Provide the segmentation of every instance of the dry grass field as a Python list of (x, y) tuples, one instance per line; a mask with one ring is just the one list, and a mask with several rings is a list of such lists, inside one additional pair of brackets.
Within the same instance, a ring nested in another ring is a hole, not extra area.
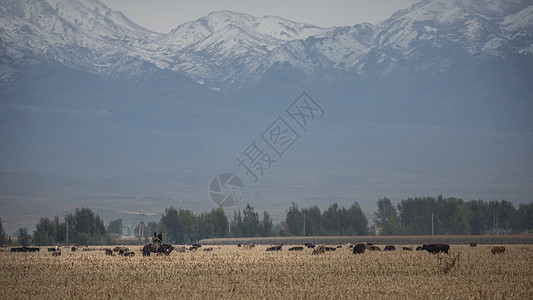
[(106, 256), (104, 251), (72, 252), (64, 249), (61, 256), (54, 257), (43, 247), (39, 253), (22, 253), (0, 252), (0, 299), (54, 299), (58, 298), (81, 299), (85, 298), (108, 299), (224, 299), (233, 298), (264, 299), (290, 298), (398, 299), (533, 299), (533, 245), (505, 245), (507, 251), (502, 255), (494, 255), (490, 253), (492, 245), (480, 245), (474, 248), (463, 245), (451, 245), (450, 255), (442, 254), (435, 255), (422, 251), (367, 252), (356, 256), (345, 246), (333, 252), (311, 256), (312, 249), (291, 253), (286, 245), (281, 252), (267, 252), (264, 244), (251, 249), (245, 249), (234, 246), (212, 246), (214, 251), (172, 252), (169, 257), (159, 256), (143, 257), (137, 245), (134, 249), (136, 253), (134, 257)]

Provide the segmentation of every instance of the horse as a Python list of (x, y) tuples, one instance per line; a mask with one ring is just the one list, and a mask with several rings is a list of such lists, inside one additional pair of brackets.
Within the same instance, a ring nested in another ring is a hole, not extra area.
[(150, 256), (150, 253), (164, 254), (168, 256), (173, 250), (174, 248), (172, 245), (166, 244), (160, 246), (158, 251), (156, 252), (154, 248), (153, 250), (152, 244), (146, 244), (148, 245), (144, 245), (142, 250), (143, 254), (143, 256)]

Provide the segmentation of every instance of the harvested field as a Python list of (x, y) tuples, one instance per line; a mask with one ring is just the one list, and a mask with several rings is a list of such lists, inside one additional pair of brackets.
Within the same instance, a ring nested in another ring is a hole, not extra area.
[(301, 251), (287, 251), (291, 246), (284, 246), (282, 251), (266, 252), (267, 245), (261, 245), (247, 249), (234, 246), (213, 246), (213, 251), (174, 252), (169, 256), (159, 256), (144, 257), (135, 246), (135, 257), (106, 256), (104, 251), (64, 251), (61, 256), (53, 257), (49, 252), (25, 253), (0, 252), (0, 299), (36, 298), (83, 298), (141, 299), (172, 298), (188, 299), (207, 298), (343, 298), (442, 299), (446, 298), (459, 299), (531, 299), (533, 294), (533, 245), (505, 245), (506, 250), (503, 255), (490, 253), (493, 245), (480, 245), (474, 248), (467, 245), (451, 245), (450, 254), (431, 254), (424, 251), (367, 251), (363, 254), (353, 255), (351, 249), (345, 247), (318, 255), (311, 255), (312, 249), (305, 248)]

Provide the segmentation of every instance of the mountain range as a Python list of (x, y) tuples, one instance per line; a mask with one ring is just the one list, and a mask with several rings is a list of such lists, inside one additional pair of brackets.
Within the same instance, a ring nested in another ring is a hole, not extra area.
[[(443, 194), (471, 199), (507, 199), (516, 204), (531, 201), (533, 121), (533, 3), (523, 0), (423, 0), (377, 24), (362, 23), (351, 26), (324, 28), (272, 16), (257, 17), (230, 11), (218, 11), (160, 34), (144, 28), (96, 0), (0, 0), (0, 203), (3, 208), (0, 216), (9, 230), (36, 223), (36, 216), (54, 215), (82, 205), (91, 207), (112, 218), (124, 211), (161, 211), (170, 205), (201, 211), (213, 208), (207, 189), (212, 178), (225, 171), (236, 172), (245, 182), (245, 201), (260, 210), (272, 211), (274, 218), (281, 218), (291, 202), (324, 207), (334, 202), (347, 206), (357, 200), (371, 218), (376, 200), (385, 196), (397, 201), (406, 197)], [(301, 134), (301, 139), (256, 183), (235, 160), (278, 116), (287, 117), (285, 109), (305, 90), (326, 113)]]

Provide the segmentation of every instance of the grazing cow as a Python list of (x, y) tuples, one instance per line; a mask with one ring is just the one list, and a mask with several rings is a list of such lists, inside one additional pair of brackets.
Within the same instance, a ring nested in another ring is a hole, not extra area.
[(117, 246), (111, 251), (115, 252), (119, 252), (119, 255), (121, 250), (122, 252), (123, 253), (131, 251), (128, 249), (130, 248)]
[(191, 245), (194, 247), (199, 248), (203, 247), (199, 244), (195, 243)]
[(367, 248), (370, 250), (373, 251), (381, 251), (381, 248), (379, 246), (375, 246), (373, 245)]
[(353, 254), (363, 254), (365, 252), (366, 246), (364, 243), (360, 243), (358, 244), (353, 246)]
[(203, 250), (204, 252), (208, 252), (213, 251), (213, 248), (211, 247), (207, 247), (209, 248), (204, 248)]
[(54, 251), (52, 254), (52, 256), (60, 256), (61, 255), (61, 251)]
[(183, 253), (187, 251), (187, 248), (184, 246), (179, 246), (181, 247), (177, 247), (174, 249), (178, 252)]
[(54, 246), (56, 247), (51, 247), (47, 249), (50, 253), (51, 252), (60, 251), (60, 247), (58, 246)]
[(326, 250), (324, 245), (317, 245), (314, 249), (312, 253), (312, 255), (319, 254), (324, 254)]
[(477, 247), (477, 243), (470, 243), (470, 247)]
[(505, 251), (505, 247), (501, 246), (496, 246), (492, 248), (491, 251), (493, 255), (498, 254), (504, 254)]
[(135, 255), (136, 254), (132, 251), (128, 252), (125, 252), (124, 255), (126, 257), (134, 257)]
[(243, 245), (244, 248), (254, 248), (255, 246), (255, 244), (254, 243), (251, 243)]
[(305, 247), (306, 245), (306, 247), (311, 249), (315, 248), (315, 245), (311, 243), (308, 242), (304, 244)]
[(384, 251), (395, 251), (396, 249), (394, 245), (386, 245), (384, 249)]
[(265, 250), (268, 251), (281, 251), (282, 249), (282, 245), (276, 245), (274, 246), (269, 247)]
[(425, 245), (427, 244), (422, 245), (423, 250), (425, 250), (431, 253), (435, 254), (440, 252), (448, 254), (449, 252), (450, 247), (448, 244), (438, 243), (437, 244), (433, 244)]
[(199, 247), (191, 246), (189, 249), (189, 251), (196, 251), (198, 248)]
[(240, 243), (236, 246), (238, 247), (241, 247), (242, 245)]
[(293, 247), (292, 247), (288, 250), (291, 251), (302, 251), (304, 249), (303, 246), (295, 246)]
[(332, 247), (325, 247), (325, 250), (328, 251), (336, 251), (336, 248)]
[(114, 256), (113, 251), (110, 249), (105, 249), (105, 254), (110, 256)]
[(412, 247), (402, 247), (402, 250), (407, 251), (412, 251), (413, 250)]
[(422, 246), (418, 246), (417, 248), (416, 246), (416, 251), (420, 251), (424, 250)]
[(28, 247), (25, 246), (21, 247), (11, 248), (11, 252), (39, 252), (40, 248), (34, 247)]

